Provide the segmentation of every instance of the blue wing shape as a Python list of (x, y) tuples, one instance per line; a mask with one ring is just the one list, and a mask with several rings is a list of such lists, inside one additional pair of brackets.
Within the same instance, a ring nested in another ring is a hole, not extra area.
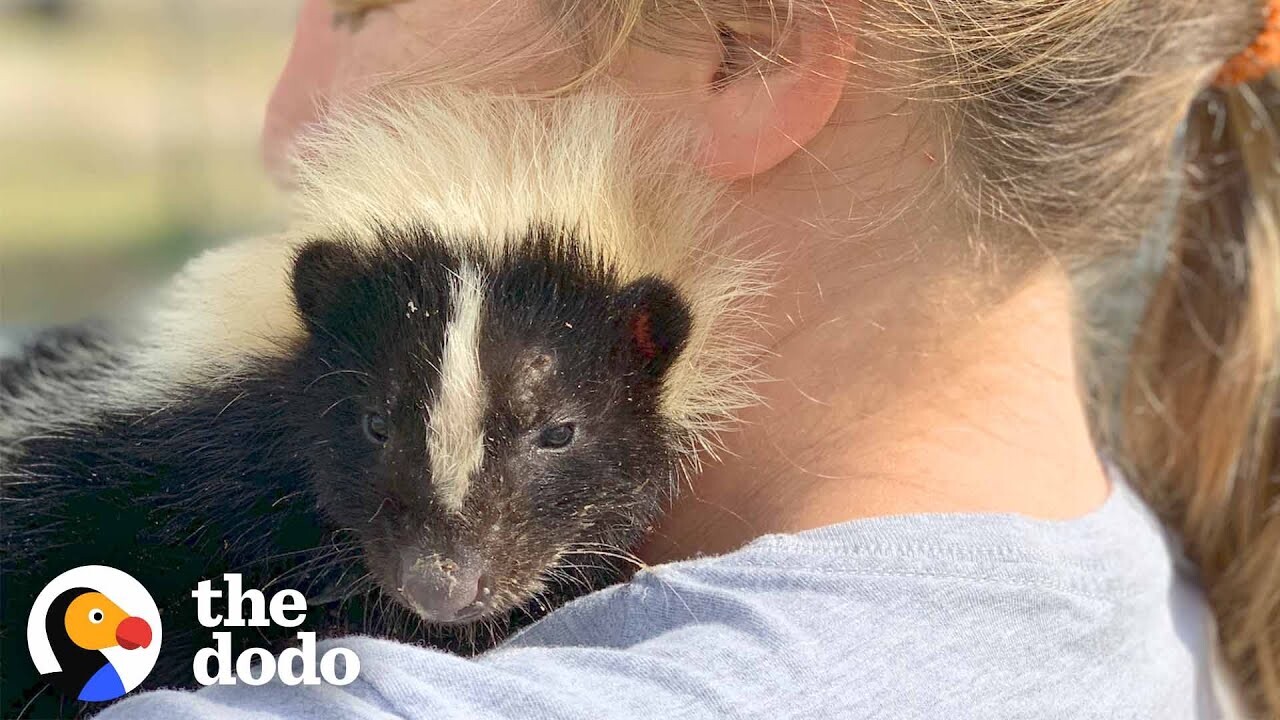
[(127, 692), (118, 673), (112, 664), (108, 662), (93, 675), (85, 685), (77, 698), (82, 701), (98, 702), (111, 700), (121, 697)]

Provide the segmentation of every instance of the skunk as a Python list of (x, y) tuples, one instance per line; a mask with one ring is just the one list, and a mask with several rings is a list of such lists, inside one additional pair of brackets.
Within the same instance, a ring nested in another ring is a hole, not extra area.
[(754, 402), (755, 349), (746, 339), (754, 299), (766, 291), (760, 264), (709, 240), (711, 190), (679, 165), (679, 134), (642, 132), (646, 122), (614, 99), (589, 95), (546, 102), (434, 92), (387, 96), (333, 116), (298, 151), (297, 217), (285, 235), (232, 243), (195, 259), (129, 321), (46, 332), (17, 357), (0, 362), (0, 527), (4, 715), (54, 716), (83, 710), (46, 689), (25, 656), (25, 618), (43, 584), (70, 567), (102, 563), (128, 572), (149, 589), (165, 621), (160, 659), (144, 687), (192, 685), (191, 659), (212, 632), (198, 625), (191, 592), (200, 580), (242, 572), (245, 587), (301, 590), (312, 606), (302, 628), (247, 628), (234, 636), (235, 648), (285, 644), (299, 631), (373, 634), (468, 653), (480, 651), (559, 604), (625, 577), (629, 553), (742, 408)]

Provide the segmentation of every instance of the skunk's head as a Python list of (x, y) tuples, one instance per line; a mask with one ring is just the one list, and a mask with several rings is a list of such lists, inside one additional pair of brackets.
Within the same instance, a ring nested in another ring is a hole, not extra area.
[(469, 623), (530, 603), (554, 580), (568, 580), (596, 558), (625, 553), (654, 520), (672, 490), (679, 455), (677, 430), (663, 415), (663, 379), (686, 343), (691, 323), (688, 306), (671, 285), (651, 277), (624, 283), (599, 261), (584, 256), (570, 235), (537, 230), (505, 252), (452, 240), (445, 244), (428, 232), (386, 233), (375, 243), (314, 241), (300, 249), (292, 281), (298, 309), (309, 330), (303, 399), (317, 494), (326, 516), (358, 537), (369, 572), (387, 594), (432, 623)]

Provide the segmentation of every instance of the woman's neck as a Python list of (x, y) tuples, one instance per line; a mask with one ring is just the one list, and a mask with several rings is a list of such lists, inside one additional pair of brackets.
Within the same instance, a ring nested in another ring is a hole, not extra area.
[(646, 562), (655, 563), (732, 550), (763, 534), (798, 531), (857, 518), (904, 513), (949, 512), (1007, 512), (1048, 519), (1072, 518), (1093, 510), (1105, 500), (1109, 486), (1094, 453), (1076, 386), (1070, 289), (1062, 271), (1040, 268), (995, 297), (954, 253), (909, 243), (856, 243), (844, 249), (852, 256), (836, 261), (827, 249), (810, 253), (787, 232), (791, 246), (781, 253), (786, 270), (765, 314), (772, 320), (765, 371), (773, 380), (762, 387), (766, 404), (744, 414), (742, 429), (726, 438), (729, 453), (701, 472), (639, 553)]

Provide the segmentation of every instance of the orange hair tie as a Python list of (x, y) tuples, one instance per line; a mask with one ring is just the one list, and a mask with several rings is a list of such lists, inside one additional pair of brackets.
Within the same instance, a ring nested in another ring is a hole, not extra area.
[(1280, 68), (1280, 0), (1269, 0), (1266, 10), (1266, 22), (1260, 33), (1250, 46), (1226, 62), (1217, 75), (1214, 84), (1219, 87), (1232, 87), (1259, 80), (1272, 70)]

